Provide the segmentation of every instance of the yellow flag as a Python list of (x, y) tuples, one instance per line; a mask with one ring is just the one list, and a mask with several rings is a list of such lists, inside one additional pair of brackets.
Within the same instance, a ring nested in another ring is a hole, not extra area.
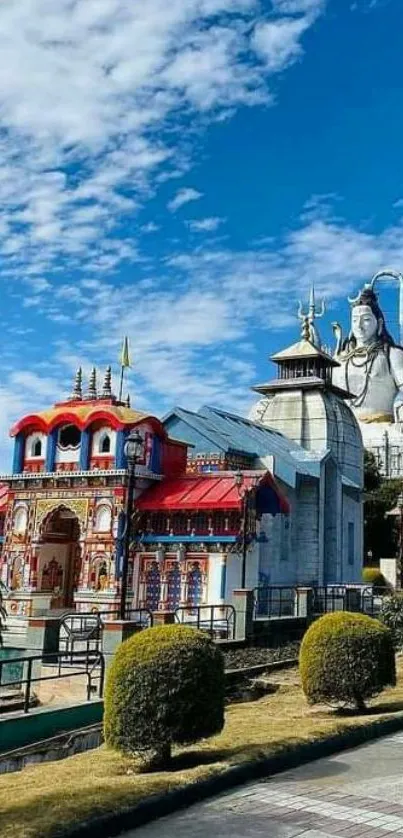
[(123, 343), (120, 359), (120, 364), (122, 368), (128, 368), (131, 366), (129, 352), (129, 346), (128, 337), (125, 337)]

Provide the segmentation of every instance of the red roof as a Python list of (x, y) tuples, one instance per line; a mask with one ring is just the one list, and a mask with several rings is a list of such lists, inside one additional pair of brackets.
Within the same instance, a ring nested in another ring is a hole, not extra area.
[(7, 485), (0, 484), (0, 514), (4, 514), (6, 511), (7, 506), (8, 494), (9, 490)]
[(289, 505), (287, 499), (283, 496), (269, 472), (244, 472), (242, 487), (238, 488), (236, 484), (234, 472), (188, 475), (172, 479), (167, 479), (145, 491), (136, 502), (137, 508), (143, 511), (172, 510), (237, 510), (241, 509), (243, 492), (255, 486), (271, 490), (270, 494), (276, 508), (267, 509), (266, 511), (289, 512)]

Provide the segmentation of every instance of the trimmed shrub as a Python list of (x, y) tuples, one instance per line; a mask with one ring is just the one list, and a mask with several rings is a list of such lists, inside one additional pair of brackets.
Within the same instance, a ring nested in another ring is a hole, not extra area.
[(365, 615), (347, 612), (338, 612), (324, 615), (312, 624), (304, 636), (300, 652), (299, 667), (303, 690), (310, 704), (320, 703), (352, 705), (361, 710), (365, 708), (365, 700), (379, 693), (384, 687), (396, 684), (395, 659), (391, 633), (381, 622)]
[(391, 594), (391, 595), (383, 598), (382, 606), (379, 614), (379, 618), (384, 625), (386, 625), (391, 632), (394, 645), (396, 649), (403, 649), (403, 594)]
[(155, 767), (166, 764), (170, 759), (172, 744), (188, 744), (220, 732), (224, 723), (224, 705), (225, 687), (223, 654), (204, 632), (184, 626), (171, 625), (146, 629), (134, 635), (119, 646), (109, 669), (105, 693), (104, 732), (106, 744), (122, 752), (143, 754), (149, 758)]
[(381, 572), (378, 567), (364, 567), (362, 570), (362, 579), (365, 584), (371, 585), (375, 588), (382, 588), (384, 589), (388, 587), (388, 584), (384, 576)]

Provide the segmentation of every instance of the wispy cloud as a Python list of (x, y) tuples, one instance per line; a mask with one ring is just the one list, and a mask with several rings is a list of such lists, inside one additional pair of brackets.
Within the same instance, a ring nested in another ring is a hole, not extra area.
[(199, 200), (202, 196), (202, 193), (195, 189), (190, 187), (185, 187), (180, 189), (179, 189), (174, 197), (168, 204), (168, 209), (172, 212), (174, 212), (187, 203)]
[(198, 220), (191, 220), (187, 222), (189, 229), (193, 232), (213, 232), (217, 230), (220, 225), (224, 223), (225, 219), (215, 216), (213, 217), (208, 217)]
[(160, 229), (159, 225), (152, 221), (150, 221), (140, 227), (141, 232), (145, 233), (147, 234), (156, 232)]

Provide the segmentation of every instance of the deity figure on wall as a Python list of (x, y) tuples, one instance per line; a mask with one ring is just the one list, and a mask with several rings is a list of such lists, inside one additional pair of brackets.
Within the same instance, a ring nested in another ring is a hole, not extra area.
[(394, 422), (396, 397), (400, 394), (403, 400), (403, 348), (395, 343), (385, 324), (385, 319), (372, 284), (366, 284), (354, 300), (348, 300), (352, 304), (350, 333), (344, 341), (339, 323), (332, 326), (337, 339), (337, 345), (334, 357), (341, 365), (333, 371), (333, 383), (351, 393), (351, 406), (360, 422)]

